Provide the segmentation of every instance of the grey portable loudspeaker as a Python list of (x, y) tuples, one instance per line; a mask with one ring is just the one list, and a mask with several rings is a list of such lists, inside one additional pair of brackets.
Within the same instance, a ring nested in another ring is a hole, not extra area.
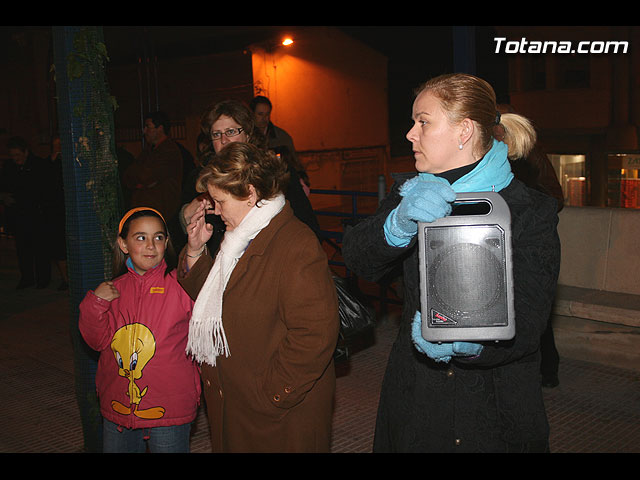
[(509, 207), (499, 194), (494, 192), (457, 193), (452, 214), (431, 223), (418, 222), (418, 244), (419, 252), (422, 335), (429, 342), (477, 341), (498, 341), (512, 339), (515, 335), (515, 318), (513, 302), (513, 285), (510, 216)]

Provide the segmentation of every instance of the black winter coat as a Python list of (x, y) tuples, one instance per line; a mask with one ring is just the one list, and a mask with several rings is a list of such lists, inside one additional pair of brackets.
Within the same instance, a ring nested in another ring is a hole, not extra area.
[(411, 320), (420, 306), (418, 256), (415, 237), (406, 248), (390, 247), (384, 238), (383, 225), (388, 213), (397, 206), (401, 198), (396, 183), (376, 214), (366, 219), (348, 231), (344, 236), (343, 253), (347, 267), (365, 279), (376, 281), (403, 261), (404, 281), (404, 306), (399, 332), (390, 354), (381, 392), (374, 443), (374, 452), (482, 452), (535, 451), (547, 449), (549, 428), (542, 396), (539, 369), (540, 358), (539, 342), (548, 320), (555, 293), (560, 261), (560, 245), (557, 229), (556, 201), (514, 179), (500, 194), (510, 207), (512, 219), (512, 249), (516, 335), (512, 341), (486, 342), (480, 355), (472, 359), (454, 358), (448, 363), (437, 363), (415, 349), (411, 340)]

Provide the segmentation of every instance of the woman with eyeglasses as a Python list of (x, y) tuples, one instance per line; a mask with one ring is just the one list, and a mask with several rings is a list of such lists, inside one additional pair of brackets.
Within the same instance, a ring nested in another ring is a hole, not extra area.
[[(267, 150), (267, 142), (265, 137), (256, 126), (253, 112), (242, 102), (230, 99), (210, 105), (201, 117), (201, 130), (204, 137), (210, 139), (210, 142), (204, 142), (198, 156), (201, 169), (212, 162), (224, 147), (232, 142), (248, 143), (254, 145), (262, 150)], [(218, 216), (212, 213), (212, 203), (207, 194), (199, 195), (195, 190), (195, 181), (201, 170), (196, 170), (194, 178), (188, 181), (189, 188), (183, 189), (183, 206), (180, 212), (179, 219), (185, 232), (191, 218), (201, 203), (205, 201), (208, 212), (207, 221), (214, 226), (214, 232), (208, 244), (208, 250), (214, 256), (225, 230), (225, 226)], [(295, 216), (312, 229), (320, 239), (319, 227), (311, 205), (303, 191), (297, 173), (290, 167), (289, 172), (290, 178), (288, 186), (285, 192), (285, 196), (294, 212)]]
[[(193, 176), (185, 182), (183, 189), (183, 206), (180, 211), (179, 220), (185, 233), (190, 220), (202, 201), (208, 201), (206, 193), (201, 196), (195, 189), (196, 180), (202, 168), (209, 164), (215, 156), (227, 143), (234, 142), (252, 143), (260, 146), (264, 145), (265, 140), (255, 127), (255, 123), (251, 112), (241, 102), (234, 100), (226, 100), (221, 102), (210, 105), (201, 116), (201, 132), (202, 143), (199, 144), (198, 161), (200, 168), (193, 172)], [(225, 225), (217, 215), (208, 215), (206, 220), (214, 226), (214, 232), (209, 243), (209, 251), (215, 252), (221, 240), (225, 230)]]

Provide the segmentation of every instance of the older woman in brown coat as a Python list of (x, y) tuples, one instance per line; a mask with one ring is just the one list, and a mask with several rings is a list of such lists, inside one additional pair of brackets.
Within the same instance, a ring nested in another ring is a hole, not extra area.
[[(216, 162), (206, 166), (198, 180), (198, 190), (209, 193), (211, 203), (204, 199), (188, 225), (188, 242), (180, 258), (179, 280), (187, 292), (196, 299), (187, 349), (202, 366), (201, 371), (214, 452), (328, 452), (329, 448), (335, 377), (333, 358), (339, 327), (337, 299), (326, 256), (313, 232), (295, 217), (282, 192), (286, 182), (286, 166), (275, 156), (248, 144), (235, 142), (229, 145), (220, 153)], [(212, 206), (226, 224), (226, 233), (215, 259), (206, 253), (206, 244), (212, 229), (205, 223), (204, 211)]]

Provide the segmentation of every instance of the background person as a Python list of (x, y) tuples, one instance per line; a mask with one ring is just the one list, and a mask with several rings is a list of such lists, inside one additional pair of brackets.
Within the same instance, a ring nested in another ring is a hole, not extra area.
[(198, 149), (199, 168), (194, 174), (193, 178), (189, 180), (189, 185), (185, 185), (183, 197), (183, 205), (179, 213), (179, 220), (182, 228), (185, 232), (191, 218), (202, 202), (205, 202), (208, 212), (207, 220), (213, 228), (212, 235), (208, 242), (208, 251), (214, 256), (224, 234), (226, 228), (219, 216), (213, 214), (211, 202), (207, 192), (197, 192), (196, 187), (197, 179), (204, 167), (215, 160), (215, 156), (223, 147), (232, 142), (241, 142), (264, 146), (264, 137), (256, 130), (254, 119), (247, 107), (237, 100), (225, 100), (209, 106), (201, 116), (201, 134), (204, 138), (199, 137)]
[[(551, 196), (556, 199), (558, 213), (562, 210), (564, 203), (564, 195), (555, 171), (549, 159), (540, 146), (536, 143), (527, 156), (510, 160), (514, 176), (528, 186)], [(541, 338), (541, 365), (542, 387), (553, 388), (559, 385), (558, 371), (560, 358), (556, 347), (552, 322), (553, 314), (550, 314), (547, 326)], [(505, 134), (504, 128), (498, 124), (494, 129), (494, 137), (502, 142)], [(502, 113), (516, 113), (510, 104), (498, 104), (498, 110)]]
[(3, 165), (2, 178), (2, 188), (7, 217), (13, 228), (20, 278), (16, 288), (20, 290), (32, 286), (42, 289), (49, 285), (51, 278), (51, 236), (48, 206), (51, 200), (50, 195), (51, 169), (47, 161), (37, 156), (31, 152), (26, 141), (20, 137), (12, 137), (7, 142), (7, 147), (11, 161)]
[(307, 195), (310, 187), (309, 179), (306, 170), (302, 164), (298, 159), (293, 139), (289, 133), (280, 127), (271, 122), (271, 115), (273, 108), (272, 102), (265, 96), (258, 95), (253, 98), (249, 106), (254, 115), (257, 129), (265, 136), (269, 148), (277, 151), (281, 149), (288, 152), (288, 162), (296, 172), (299, 179), (302, 183)]
[[(264, 150), (268, 150), (265, 137), (256, 126), (255, 118), (250, 110), (241, 102), (234, 100), (225, 100), (209, 107), (203, 114), (201, 120), (201, 130), (209, 139), (209, 145), (203, 147), (200, 157), (204, 165), (216, 161), (216, 156), (227, 144), (235, 142), (250, 143)], [(284, 193), (296, 216), (311, 228), (320, 241), (322, 237), (317, 219), (295, 170), (289, 167), (289, 179)], [(185, 202), (180, 212), (180, 222), (185, 231), (191, 217), (202, 201), (210, 208), (211, 200), (206, 192), (197, 196), (192, 193), (190, 197), (183, 197)], [(208, 243), (210, 253), (214, 255), (224, 233), (225, 226), (215, 214), (209, 212), (208, 219), (214, 227), (212, 236)], [(277, 150), (284, 160), (289, 160), (291, 156), (289, 150)]]
[[(140, 206), (152, 207), (162, 213), (167, 222), (174, 242), (180, 239), (177, 215), (181, 202), (184, 161), (181, 150), (174, 140), (169, 137), (170, 127), (169, 118), (163, 111), (148, 113), (145, 117), (143, 130), (145, 141), (145, 147), (138, 157), (125, 171), (122, 178), (125, 187), (129, 194), (130, 202), (129, 208)], [(177, 247), (181, 246), (182, 242), (178, 242)]]

